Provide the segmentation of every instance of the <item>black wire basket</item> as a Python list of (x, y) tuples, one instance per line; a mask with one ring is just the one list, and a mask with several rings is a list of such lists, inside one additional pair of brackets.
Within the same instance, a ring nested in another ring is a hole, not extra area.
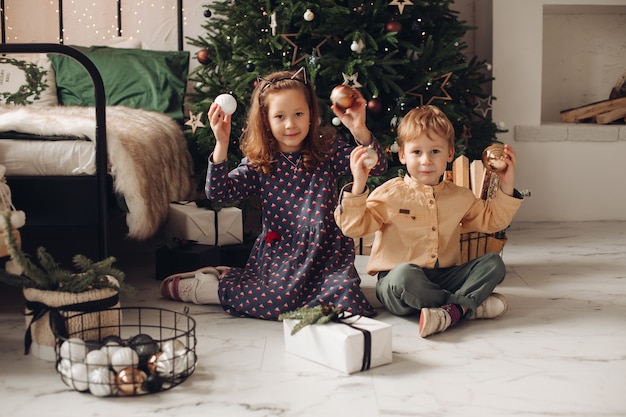
[(66, 318), (64, 326), (55, 325), (53, 330), (55, 334), (56, 369), (65, 384), (78, 391), (101, 397), (112, 396), (138, 396), (168, 390), (182, 383), (194, 372), (197, 362), (196, 349), (195, 320), (187, 314), (187, 307), (183, 313), (164, 309), (147, 307), (124, 307), (74, 315)]

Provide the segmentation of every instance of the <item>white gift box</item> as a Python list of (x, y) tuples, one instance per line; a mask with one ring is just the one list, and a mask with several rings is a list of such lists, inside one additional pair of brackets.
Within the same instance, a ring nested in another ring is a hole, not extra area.
[(195, 241), (200, 244), (221, 246), (226, 245), (239, 244), (243, 242), (243, 229), (242, 210), (237, 207), (228, 207), (215, 211), (197, 206), (195, 202), (170, 202), (168, 219), (165, 228), (165, 236), (169, 239), (175, 238)]
[(388, 324), (362, 316), (356, 316), (336, 322), (332, 322), (325, 324), (307, 325), (292, 336), (291, 331), (300, 321), (293, 319), (283, 320), (285, 347), (287, 352), (349, 374), (391, 363), (392, 359), (392, 326)]

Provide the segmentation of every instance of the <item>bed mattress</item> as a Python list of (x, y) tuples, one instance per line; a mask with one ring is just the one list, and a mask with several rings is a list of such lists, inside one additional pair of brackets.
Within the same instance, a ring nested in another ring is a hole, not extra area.
[(95, 147), (93, 141), (83, 140), (36, 140), (14, 139), (1, 139), (0, 144), (0, 164), (6, 166), (6, 175), (51, 176), (94, 175), (96, 171), (95, 158)]

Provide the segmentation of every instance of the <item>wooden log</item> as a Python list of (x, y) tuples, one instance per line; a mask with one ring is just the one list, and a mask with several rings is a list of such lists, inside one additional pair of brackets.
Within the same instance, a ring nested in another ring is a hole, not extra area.
[(461, 155), (454, 160), (452, 165), (453, 171), (454, 183), (459, 186), (464, 187), (470, 189), (469, 168), (469, 160), (467, 156)]
[(600, 114), (594, 117), (594, 121), (598, 124), (607, 124), (622, 118), (626, 117), (626, 107), (622, 107), (617, 109)]
[(604, 100), (575, 108), (564, 110), (560, 112), (561, 120), (564, 123), (573, 123), (585, 119), (591, 118), (597, 115), (621, 108), (626, 106), (626, 96), (614, 99)]

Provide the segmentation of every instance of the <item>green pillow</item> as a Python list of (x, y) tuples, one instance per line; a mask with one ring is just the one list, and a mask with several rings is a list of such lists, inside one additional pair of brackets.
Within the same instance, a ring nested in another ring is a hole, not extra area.
[[(183, 110), (183, 103), (189, 66), (189, 51), (163, 51), (115, 48), (100, 46), (85, 47), (73, 46), (92, 60), (102, 76), (104, 85), (107, 105), (120, 105), (164, 113), (181, 123), (184, 119)], [(57, 54), (49, 54), (55, 72), (58, 98), (60, 105), (94, 106), (93, 84), (88, 74), (81, 64), (69, 56)]]

